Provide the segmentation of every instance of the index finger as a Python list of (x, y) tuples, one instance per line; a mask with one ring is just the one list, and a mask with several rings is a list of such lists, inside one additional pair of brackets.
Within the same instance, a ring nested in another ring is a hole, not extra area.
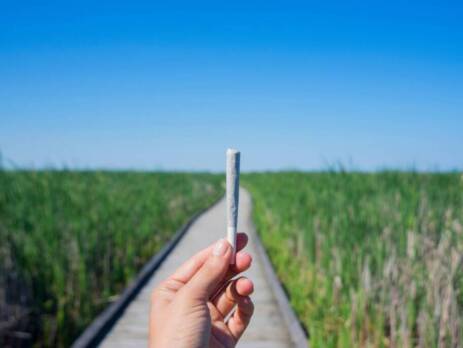
[[(188, 260), (181, 265), (169, 278), (173, 279), (180, 282), (184, 284), (188, 282), (196, 273), (201, 267), (207, 259), (211, 253), (214, 245), (211, 245), (196, 254)], [(237, 251), (242, 250), (247, 244), (248, 240), (248, 236), (244, 233), (237, 233)]]

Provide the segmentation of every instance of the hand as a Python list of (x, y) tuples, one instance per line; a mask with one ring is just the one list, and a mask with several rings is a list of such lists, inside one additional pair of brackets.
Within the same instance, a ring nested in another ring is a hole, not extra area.
[[(252, 260), (250, 255), (241, 251), (236, 253), (236, 260), (234, 265), (229, 265), (232, 253), (230, 244), (224, 240), (219, 240), (216, 244), (204, 249), (184, 263), (176, 272), (163, 282), (153, 291), (151, 300), (149, 348), (202, 348), (206, 347), (221, 348), (230, 348), (235, 346), (248, 325), (254, 310), (254, 306), (249, 296), (253, 291), (253, 283), (245, 277), (229, 280), (234, 276), (246, 270), (250, 267)], [(239, 233), (237, 237), (237, 251), (243, 249), (247, 243), (248, 239), (245, 233)], [(236, 304), (236, 311), (232, 312)]]

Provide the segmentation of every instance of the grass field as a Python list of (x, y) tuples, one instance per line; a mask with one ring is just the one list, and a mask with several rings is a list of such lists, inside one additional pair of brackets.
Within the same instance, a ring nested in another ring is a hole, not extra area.
[(334, 172), (330, 173), (289, 173), (253, 174), (244, 176), (243, 183), (253, 194), (255, 222), (280, 278), (289, 292), (291, 303), (309, 332), (311, 347), (462, 347), (463, 307), (463, 176), (459, 174), (427, 174), (388, 172), (369, 174)]
[(141, 267), (172, 235), (194, 213), (208, 206), (222, 194), (222, 176), (203, 174), (136, 173), (48, 171), (0, 171), (0, 304), (0, 346), (24, 343), (28, 347), (33, 340), (35, 346), (67, 346), (134, 276)]
[[(315, 173), (289, 173), (247, 174), (241, 179), (253, 196), (255, 222), (279, 276), (289, 293), (291, 302), (309, 332), (311, 347), (463, 347), (463, 178), (461, 174), (427, 174), (388, 172), (369, 174), (335, 172)], [(68, 346), (85, 327), (123, 288), (144, 264), (193, 213), (209, 205), (222, 194), (222, 176), (205, 174), (43, 171), (0, 171), (0, 344), (34, 341), (36, 346)]]

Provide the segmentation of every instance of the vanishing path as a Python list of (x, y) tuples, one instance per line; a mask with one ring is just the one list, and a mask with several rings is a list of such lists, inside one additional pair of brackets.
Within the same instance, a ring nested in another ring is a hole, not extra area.
[[(226, 233), (225, 200), (223, 199), (198, 218), (190, 227), (185, 235), (138, 295), (130, 304), (122, 316), (102, 342), (102, 347), (114, 348), (125, 347), (147, 347), (148, 327), (148, 320), (151, 290), (175, 270), (184, 261), (197, 252), (220, 238), (224, 238)], [(240, 193), (239, 218), (239, 231), (247, 232), (251, 237), (248, 245), (245, 250), (253, 255), (253, 264), (250, 270), (245, 273), (248, 277), (254, 281), (255, 290), (252, 296), (255, 306), (255, 313), (250, 325), (237, 347), (262, 348), (274, 348), (293, 347), (290, 335), (275, 297), (263, 267), (263, 261), (258, 255), (253, 236), (255, 232), (251, 217), (251, 200), (248, 192), (241, 188)]]

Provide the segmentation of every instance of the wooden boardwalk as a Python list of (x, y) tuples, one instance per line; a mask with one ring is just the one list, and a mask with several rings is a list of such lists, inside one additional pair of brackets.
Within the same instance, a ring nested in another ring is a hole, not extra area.
[[(107, 348), (137, 347), (146, 347), (148, 334), (148, 320), (150, 301), (150, 293), (155, 286), (173, 272), (181, 263), (201, 249), (221, 238), (225, 237), (226, 226), (225, 211), (225, 200), (223, 199), (198, 218), (191, 226), (186, 234), (137, 296), (130, 304), (100, 345)], [(255, 312), (250, 325), (237, 347), (272, 348), (294, 347), (289, 329), (283, 319), (283, 313), (277, 301), (273, 289), (266, 273), (263, 260), (258, 255), (255, 243), (252, 237), (255, 232), (251, 217), (251, 200), (248, 192), (242, 189), (240, 191), (239, 231), (247, 232), (251, 237), (248, 245), (245, 250), (253, 255), (253, 264), (250, 270), (245, 273), (254, 282), (255, 290), (252, 296), (255, 306)]]

